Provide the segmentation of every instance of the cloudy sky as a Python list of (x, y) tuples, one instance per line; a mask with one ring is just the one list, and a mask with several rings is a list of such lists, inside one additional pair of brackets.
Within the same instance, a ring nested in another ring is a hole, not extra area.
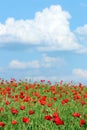
[(68, 81), (81, 82), (87, 84), (87, 16), (86, 18), (87, 12), (87, 0), (72, 0), (74, 1), (66, 0), (0, 0), (0, 77), (5, 79), (9, 79), (13, 77), (17, 79), (23, 79), (27, 78), (36, 81), (34, 80), (39, 80), (44, 79), (47, 81), (49, 80), (58, 82), (61, 80)]

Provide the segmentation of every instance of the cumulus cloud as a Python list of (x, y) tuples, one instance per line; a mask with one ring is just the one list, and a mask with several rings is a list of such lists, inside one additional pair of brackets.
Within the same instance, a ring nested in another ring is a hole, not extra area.
[(87, 70), (82, 70), (84, 69), (75, 68), (77, 69), (73, 69), (72, 73), (79, 78), (83, 78), (84, 80), (84, 78), (87, 79)]
[(40, 66), (39, 62), (37, 60), (29, 62), (23, 62), (16, 60), (12, 60), (9, 65), (11, 67), (9, 68), (18, 69), (25, 69), (30, 67), (31, 68), (39, 68)]
[(78, 28), (74, 31), (77, 38), (79, 42), (80, 43), (84, 46), (79, 50), (77, 51), (82, 52), (87, 52), (87, 24), (83, 25), (85, 26), (76, 27)]
[(64, 59), (60, 57), (56, 57), (48, 56), (47, 54), (43, 54), (42, 62), (42, 66), (46, 68), (53, 67), (59, 67), (63, 65), (63, 66), (67, 64), (66, 63)]
[(87, 24), (83, 26), (77, 28), (76, 31), (79, 35), (87, 35)]
[(23, 44), (37, 44), (41, 46), (38, 49), (42, 51), (57, 50), (77, 50), (82, 48), (83, 47), (79, 44), (78, 44), (76, 39), (74, 33), (71, 32), (69, 24), (69, 20), (71, 17), (68, 11), (62, 10), (61, 6), (59, 5), (53, 5), (48, 8), (43, 9), (41, 12), (36, 12), (35, 17), (34, 19), (28, 20), (30, 19), (24, 20), (16, 20), (13, 18), (8, 18), (5, 22), (4, 24), (0, 23), (0, 46), (5, 44), (9, 42), (10, 43), (19, 42)]
[(41, 61), (35, 60), (27, 62), (23, 62), (18, 60), (13, 60), (9, 63), (9, 67), (15, 69), (20, 69), (33, 68), (42, 68), (40, 67), (45, 68), (56, 67), (57, 66), (58, 67), (62, 65), (65, 65), (65, 63), (64, 59), (63, 59), (59, 57), (52, 57), (45, 54), (42, 56), (42, 60)]

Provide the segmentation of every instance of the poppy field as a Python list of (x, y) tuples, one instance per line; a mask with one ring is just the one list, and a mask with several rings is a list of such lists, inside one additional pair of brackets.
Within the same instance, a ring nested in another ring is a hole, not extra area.
[(59, 83), (51, 84), (50, 80), (47, 83), (43, 80), (39, 81), (41, 82), (36, 82), (32, 83), (27, 81), (21, 81), (12, 80), (10, 81), (0, 80), (0, 130), (19, 130), (23, 129), (24, 130), (87, 130), (87, 87), (83, 85), (80, 83), (77, 85), (70, 83), (63, 83), (62, 81)]

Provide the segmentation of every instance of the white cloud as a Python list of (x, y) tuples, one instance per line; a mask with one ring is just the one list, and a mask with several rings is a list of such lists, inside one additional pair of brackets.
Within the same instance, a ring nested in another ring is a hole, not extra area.
[(63, 65), (63, 66), (67, 64), (66, 63), (64, 59), (60, 57), (52, 57), (45, 54), (43, 54), (42, 62), (42, 66), (47, 68), (52, 67), (57, 67), (55, 66), (59, 67)]
[(24, 63), (19, 62), (21, 61), (16, 60), (12, 60), (10, 63), (10, 67), (13, 68), (19, 68), (17, 69), (21, 68), (20, 69), (26, 68), (26, 64)]
[(12, 60), (9, 65), (11, 67), (9, 68), (20, 69), (25, 69), (30, 67), (31, 68), (39, 68), (40, 66), (39, 62), (37, 60), (29, 62), (23, 62), (16, 60)]
[(38, 12), (35, 14), (35, 18), (31, 20), (16, 20), (13, 18), (8, 18), (5, 22), (4, 24), (0, 23), (0, 46), (4, 43), (5, 45), (8, 41), (10, 43), (19, 42), (23, 44), (40, 44), (38, 45), (42, 46), (37, 49), (45, 51), (54, 50), (77, 50), (82, 48), (82, 46), (78, 44), (74, 34), (71, 32), (69, 24), (69, 20), (71, 17), (69, 13), (69, 12), (62, 10), (61, 6), (59, 5), (53, 5), (49, 8), (46, 8), (41, 11), (42, 12)]
[(79, 35), (87, 35), (87, 24), (83, 26), (77, 28), (76, 31)]
[(79, 27), (74, 31), (76, 36), (78, 40), (83, 46), (82, 48), (77, 50), (77, 52), (83, 53), (87, 53), (87, 24), (83, 25), (85, 26), (81, 26)]
[(44, 67), (45, 68), (56, 67), (60, 67), (61, 65), (65, 65), (66, 64), (63, 58), (57, 57), (52, 57), (45, 54), (42, 56), (42, 57), (41, 61), (35, 60), (27, 62), (23, 62), (18, 60), (13, 60), (9, 63), (9, 67), (15, 69), (20, 69), (33, 68), (39, 68)]
[(82, 70), (84, 69), (75, 68), (77, 69), (73, 69), (72, 74), (78, 77), (79, 78), (77, 79), (82, 78), (85, 79), (83, 78), (87, 79), (87, 70)]

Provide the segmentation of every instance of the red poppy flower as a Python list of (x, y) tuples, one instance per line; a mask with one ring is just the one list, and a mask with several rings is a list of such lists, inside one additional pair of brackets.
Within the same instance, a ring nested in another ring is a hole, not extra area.
[(0, 122), (0, 126), (3, 127), (5, 126), (5, 123), (4, 122)]
[(29, 115), (31, 115), (35, 113), (33, 110), (29, 110)]
[(49, 102), (48, 107), (52, 107), (52, 103), (50, 103)]
[(58, 117), (54, 118), (53, 122), (54, 121), (56, 125), (64, 125), (64, 121), (63, 121)]
[(9, 87), (7, 87), (6, 90), (9, 91), (12, 89)]
[(87, 98), (87, 92), (84, 96), (84, 98)]
[(61, 102), (63, 106), (64, 104), (69, 102), (69, 99), (67, 97), (65, 100), (64, 98)]
[(42, 100), (46, 101), (47, 96), (42, 96), (41, 99)]
[(18, 110), (13, 108), (12, 110), (11, 108), (12, 114), (18, 114)]
[(77, 94), (75, 95), (74, 96), (74, 100), (79, 99), (81, 99), (81, 96)]
[(12, 120), (11, 124), (15, 125), (16, 123), (17, 125), (17, 121), (16, 120)]
[(82, 106), (86, 105), (86, 102), (85, 101), (81, 101)]
[(24, 117), (23, 116), (22, 121), (26, 124), (28, 124), (30, 120), (28, 119), (30, 118)]
[(8, 105), (10, 104), (10, 101), (6, 101), (5, 104)]
[(4, 112), (4, 108), (2, 106), (0, 109), (0, 112)]
[(56, 97), (53, 98), (56, 102), (57, 98)]
[(52, 120), (52, 116), (48, 115), (47, 115), (43, 118), (46, 120)]
[(54, 112), (53, 117), (54, 118), (58, 117), (58, 115), (59, 117), (58, 112)]
[(41, 105), (45, 105), (46, 103), (46, 99), (47, 97), (46, 96), (42, 96), (40, 100), (39, 101)]
[(26, 96), (23, 101), (25, 102), (29, 102), (31, 100), (30, 96)]
[(25, 88), (25, 90), (28, 90), (29, 88), (30, 87), (26, 85)]
[(72, 115), (74, 117), (80, 117), (82, 115), (79, 113), (74, 112)]
[(24, 95), (20, 95), (20, 97), (22, 100), (25, 96)]
[(25, 108), (25, 106), (20, 106), (20, 110), (24, 110)]
[(46, 101), (42, 100), (40, 100), (40, 104), (42, 105), (46, 105)]
[(80, 119), (80, 127), (84, 124), (86, 123), (84, 119)]

